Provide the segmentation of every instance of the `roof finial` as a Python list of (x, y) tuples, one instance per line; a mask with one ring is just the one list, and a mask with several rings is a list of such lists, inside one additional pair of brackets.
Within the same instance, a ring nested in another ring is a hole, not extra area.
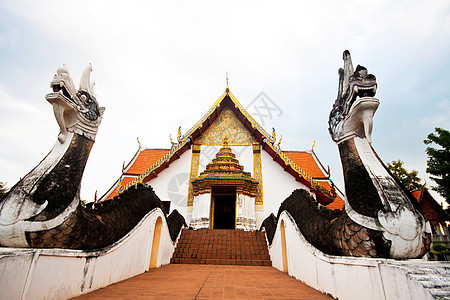
[(283, 137), (284, 136), (280, 135), (280, 138), (277, 144), (277, 146), (281, 151), (281, 145), (280, 147)]
[(276, 139), (276, 131), (274, 127), (272, 129), (272, 133), (270, 137), (269, 138), (272, 143), (275, 143)]
[(311, 151), (313, 152), (314, 150), (314, 146), (315, 148), (316, 141), (314, 140)]
[(182, 138), (183, 137), (182, 134), (181, 130), (181, 126), (180, 125), (178, 129), (177, 138), (177, 139), (179, 143)]
[(141, 148), (141, 144), (139, 140), (139, 137), (137, 137), (137, 141), (139, 146), (139, 148)]
[(228, 76), (228, 72), (226, 72), (226, 90), (227, 94), (229, 91)]

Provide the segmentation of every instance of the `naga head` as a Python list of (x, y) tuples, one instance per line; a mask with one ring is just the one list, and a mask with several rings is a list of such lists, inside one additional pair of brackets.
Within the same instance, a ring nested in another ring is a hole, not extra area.
[(359, 64), (354, 71), (351, 59), (350, 52), (347, 50), (343, 52), (344, 68), (339, 68), (339, 82), (338, 95), (329, 117), (329, 131), (334, 141), (339, 143), (355, 136), (366, 138), (371, 142), (371, 136), (373, 120), (373, 116), (379, 104), (379, 100), (374, 97), (376, 93), (377, 85), (375, 76), (368, 73), (367, 69)]
[(77, 90), (66, 66), (64, 65), (58, 69), (50, 85), (53, 90), (53, 92), (46, 95), (46, 100), (52, 104), (55, 117), (60, 128), (60, 132), (58, 139), (60, 143), (64, 143), (68, 132), (76, 133), (84, 136), (94, 141), (104, 110), (104, 108), (99, 106), (93, 92), (94, 82), (90, 82), (90, 74), (93, 67), (89, 64), (84, 71), (81, 77), (79, 89)]

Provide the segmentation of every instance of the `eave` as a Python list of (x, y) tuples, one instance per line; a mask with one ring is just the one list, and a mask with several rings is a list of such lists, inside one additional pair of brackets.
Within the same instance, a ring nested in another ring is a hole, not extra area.
[(252, 117), (242, 106), (228, 89), (224, 92), (208, 111), (191, 129), (186, 132), (178, 142), (178, 145), (156, 163), (128, 184), (125, 189), (140, 182), (147, 183), (165, 169), (169, 167), (171, 163), (177, 159), (186, 151), (190, 149), (196, 139), (201, 136), (210, 125), (214, 122), (225, 107), (231, 108), (236, 116), (252, 136), (273, 159), (277, 163), (297, 180), (316, 193), (316, 198), (319, 203), (326, 205), (334, 201), (335, 195), (333, 195), (322, 186), (287, 157), (280, 149), (274, 146), (270, 140), (270, 136)]

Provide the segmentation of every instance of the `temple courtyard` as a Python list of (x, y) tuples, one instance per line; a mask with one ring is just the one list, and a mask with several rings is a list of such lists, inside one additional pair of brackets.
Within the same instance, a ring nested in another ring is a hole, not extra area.
[(177, 264), (170, 264), (123, 281), (75, 298), (80, 300), (85, 299), (331, 299), (331, 298), (278, 270), (268, 266), (244, 266)]

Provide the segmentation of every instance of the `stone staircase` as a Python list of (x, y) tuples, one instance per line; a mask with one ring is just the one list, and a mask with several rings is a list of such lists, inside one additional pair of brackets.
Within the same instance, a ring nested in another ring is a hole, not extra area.
[(419, 264), (414, 266), (408, 265), (403, 267), (407, 270), (407, 277), (411, 279), (419, 282), (424, 288), (430, 292), (434, 299), (450, 299), (450, 263), (441, 263), (440, 266), (435, 265)]
[(267, 266), (272, 266), (264, 233), (265, 232), (236, 230), (216, 229), (205, 229), (193, 230), (183, 229), (171, 261), (174, 264), (202, 264), (225, 265)]

